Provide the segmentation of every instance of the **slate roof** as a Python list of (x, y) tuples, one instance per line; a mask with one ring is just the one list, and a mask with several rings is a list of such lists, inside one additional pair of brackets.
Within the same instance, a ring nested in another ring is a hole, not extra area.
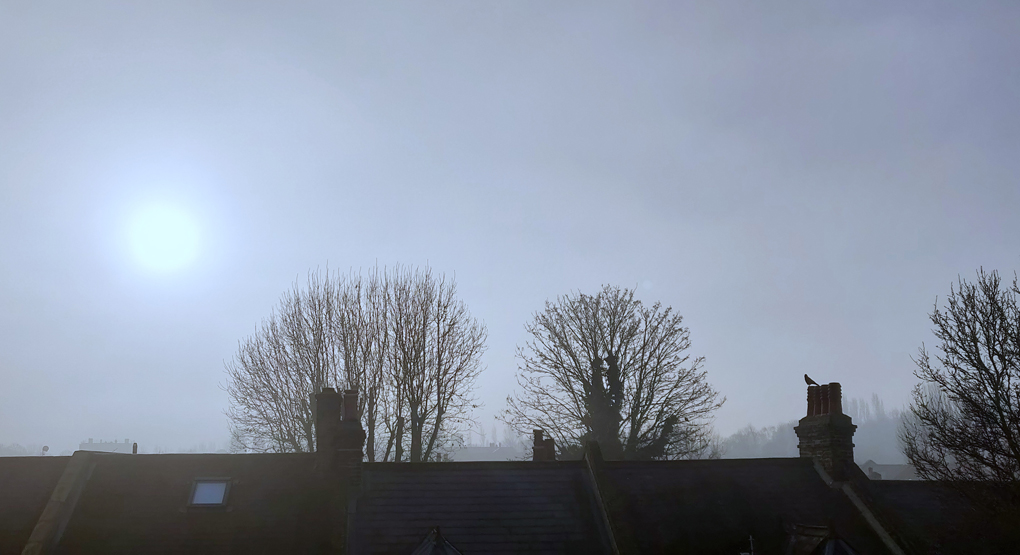
[(60, 478), (70, 457), (0, 457), (0, 554), (20, 554), (48, 500), (54, 487)]
[(938, 483), (923, 481), (889, 481), (885, 479), (868, 483), (866, 489), (871, 504), (877, 507), (883, 518), (895, 532), (899, 542), (913, 552), (948, 554), (958, 553), (1011, 554), (1020, 553), (1020, 514), (1007, 514), (974, 501), (958, 491)]
[[(429, 552), (494, 553), (611, 553), (615, 544), (621, 553), (646, 555), (660, 553), (739, 553), (749, 551), (749, 538), (754, 537), (755, 553), (784, 553), (792, 544), (804, 545), (803, 554), (843, 542), (859, 555), (889, 553), (874, 524), (878, 523), (906, 553), (1020, 553), (1020, 527), (942, 485), (920, 481), (869, 481), (859, 472), (850, 481), (863, 506), (837, 484), (830, 485), (809, 458), (638, 462), (607, 462), (594, 459), (555, 462), (363, 463), (356, 498), (347, 498), (349, 474), (321, 468), (324, 459), (314, 454), (190, 454), (128, 455), (78, 452), (72, 457), (0, 457), (0, 554), (18, 554), (45, 522), (59, 490), (78, 491), (65, 514), (56, 512), (63, 531), (52, 553), (334, 553), (346, 547), (349, 554), (410, 554), (419, 548)], [(228, 478), (231, 483), (225, 507), (191, 507), (187, 501), (196, 478)], [(428, 537), (437, 526), (442, 530), (442, 541)]]
[[(326, 552), (331, 542), (330, 513), (334, 496), (315, 467), (315, 457), (311, 454), (180, 454), (136, 455), (94, 454), (95, 464), (57, 546), (56, 553), (311, 553)], [(230, 477), (231, 485), (225, 507), (188, 507), (193, 480), (200, 477)]]
[(585, 483), (584, 461), (558, 462), (466, 462), (405, 464), (383, 463), (365, 463), (362, 490), (353, 519), (353, 554), (410, 554), (434, 526), (439, 526), (445, 538), (465, 554), (478, 553), (607, 553), (597, 523), (592, 491)]
[(604, 462), (604, 494), (621, 549), (636, 553), (723, 553), (731, 555), (749, 551), (749, 538), (753, 537), (756, 553), (784, 553), (794, 525), (825, 526), (859, 553), (876, 554), (887, 553), (887, 549), (843, 492), (830, 487), (822, 480), (811, 459), (792, 458), (788, 459), (742, 459), (646, 462)]

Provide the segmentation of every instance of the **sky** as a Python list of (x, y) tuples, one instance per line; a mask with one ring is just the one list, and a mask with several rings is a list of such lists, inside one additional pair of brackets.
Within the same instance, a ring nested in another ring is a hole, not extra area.
[(456, 279), (461, 298), (490, 331), (476, 394), (485, 406), (476, 416), (488, 429), (516, 384), (516, 347), (527, 339), (523, 327), (546, 300), (611, 284), (636, 288), (641, 301), (663, 303), (684, 315), (695, 356), (704, 356), (709, 381), (727, 399), (714, 421), (719, 434), (800, 418), (805, 410), (804, 372), (820, 382), (841, 381), (846, 397), (880, 396), (890, 408), (908, 403), (917, 348), (934, 343), (927, 315), (960, 276), (971, 279), (980, 266), (1011, 276), (1020, 268), (1020, 5), (1015, 2), (486, 2), (117, 2), (0, 0), (0, 443), (47, 444), (56, 454), (88, 438), (138, 441), (143, 450), (175, 450), (228, 439), (224, 365), (287, 289), (314, 269), (426, 264)]

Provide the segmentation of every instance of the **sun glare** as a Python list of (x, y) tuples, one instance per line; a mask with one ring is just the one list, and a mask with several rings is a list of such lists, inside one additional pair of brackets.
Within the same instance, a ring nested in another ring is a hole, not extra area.
[(189, 214), (173, 206), (160, 205), (147, 207), (137, 212), (130, 221), (129, 232), (130, 247), (133, 255), (138, 262), (147, 269), (157, 271), (170, 271), (184, 267), (197, 256), (199, 245), (199, 232), (197, 224)]

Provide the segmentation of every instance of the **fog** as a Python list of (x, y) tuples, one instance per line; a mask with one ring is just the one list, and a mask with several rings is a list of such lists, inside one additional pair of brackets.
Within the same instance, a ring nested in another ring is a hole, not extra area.
[[(874, 393), (869, 401), (862, 398), (848, 399), (844, 412), (851, 417), (857, 427), (853, 437), (855, 461), (860, 464), (869, 460), (882, 464), (908, 464), (899, 437), (902, 420), (908, 412), (903, 409), (886, 407), (884, 401)], [(798, 440), (794, 427), (798, 425), (797, 419), (786, 422), (760, 427), (750, 424), (727, 437), (720, 439), (717, 451), (722, 458), (799, 457)]]
[(671, 306), (686, 317), (694, 356), (704, 356), (710, 382), (727, 398), (714, 423), (721, 437), (799, 419), (805, 411), (805, 371), (821, 383), (841, 381), (847, 399), (879, 397), (890, 407), (903, 407), (914, 384), (912, 354), (933, 339), (926, 316), (959, 276), (970, 278), (980, 266), (1010, 274), (1019, 268), (1020, 76), (1020, 5), (1014, 2), (745, 3), (438, 2), (434, 3), (240, 2), (0, 2), (0, 443), (73, 451), (86, 438), (132, 438), (144, 452), (222, 447), (228, 443), (224, 365), (286, 290), (313, 269), (426, 264), (457, 279), (461, 298), (489, 330), (476, 419), (487, 430), (515, 385), (515, 348), (525, 340), (523, 325), (549, 298), (611, 284), (637, 288), (640, 299)]

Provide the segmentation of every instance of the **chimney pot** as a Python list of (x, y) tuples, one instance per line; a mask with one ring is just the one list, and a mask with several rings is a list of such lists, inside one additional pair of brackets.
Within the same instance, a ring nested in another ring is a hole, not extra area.
[(830, 414), (843, 414), (842, 410), (841, 395), (841, 385), (836, 382), (828, 384), (829, 390), (829, 401), (830, 405), (829, 410)]

